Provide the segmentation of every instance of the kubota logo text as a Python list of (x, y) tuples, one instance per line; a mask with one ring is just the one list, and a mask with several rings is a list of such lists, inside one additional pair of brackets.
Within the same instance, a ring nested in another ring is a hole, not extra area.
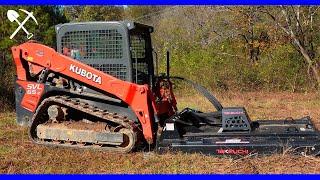
[(91, 81), (95, 82), (99, 84), (102, 84), (101, 76), (99, 76), (89, 71), (87, 71), (84, 69), (78, 67), (72, 64), (71, 64), (69, 68), (69, 70), (77, 74), (82, 76), (83, 77), (87, 78), (89, 80), (93, 80)]

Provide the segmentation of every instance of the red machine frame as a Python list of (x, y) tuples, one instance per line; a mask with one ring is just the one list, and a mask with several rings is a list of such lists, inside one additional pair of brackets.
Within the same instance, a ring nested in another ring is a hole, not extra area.
[[(154, 113), (158, 115), (160, 114), (167, 113), (170, 117), (176, 108), (176, 102), (171, 90), (170, 91), (174, 99), (169, 103), (156, 103), (155, 100), (154, 95), (150, 90), (149, 85), (140, 85), (118, 79), (78, 61), (64, 55), (57, 53), (54, 49), (38, 43), (32, 42), (28, 42), (12, 48), (13, 56), (17, 70), (17, 83), (27, 89), (28, 84), (33, 83), (34, 88), (36, 86), (38, 90), (36, 93), (30, 94), (27, 93), (23, 98), (21, 105), (28, 110), (32, 112), (35, 112), (43, 93), (43, 84), (35, 85), (39, 83), (28, 81), (26, 70), (23, 65), (24, 60), (31, 64), (36, 71), (37, 72), (47, 69), (54, 72), (59, 73), (105, 92), (114, 95), (129, 105), (136, 115), (142, 127), (143, 134), (148, 143), (152, 143), (155, 139), (151, 124), (154, 122)], [(96, 75), (96, 76), (101, 77), (101, 83), (97, 83), (70, 70), (70, 66), (74, 66)]]

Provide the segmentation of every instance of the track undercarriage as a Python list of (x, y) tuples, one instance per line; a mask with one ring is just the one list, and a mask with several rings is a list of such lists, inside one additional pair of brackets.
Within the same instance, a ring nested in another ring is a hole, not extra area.
[(91, 148), (122, 152), (130, 152), (135, 146), (137, 142), (138, 131), (135, 123), (131, 120), (118, 114), (99, 109), (77, 99), (64, 96), (52, 96), (42, 101), (33, 118), (30, 130), (31, 139), (38, 144), (83, 148)]

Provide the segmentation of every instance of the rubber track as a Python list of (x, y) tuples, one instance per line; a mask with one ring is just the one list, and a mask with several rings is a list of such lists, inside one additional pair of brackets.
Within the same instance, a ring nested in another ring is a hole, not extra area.
[[(115, 113), (107, 112), (109, 111), (99, 109), (88, 104), (75, 99), (73, 99), (67, 96), (52, 96), (43, 100), (37, 109), (32, 119), (32, 123), (30, 129), (30, 136), (33, 141), (37, 144), (41, 144), (51, 146), (59, 146), (86, 149), (90, 148), (104, 150), (109, 151), (124, 152), (124, 153), (132, 151), (134, 148), (137, 140), (137, 136), (138, 128), (134, 122), (134, 121), (128, 119), (127, 117), (121, 116)], [(47, 108), (54, 104), (59, 105), (62, 107), (66, 107), (71, 108), (96, 117), (101, 119), (102, 122), (112, 122), (118, 124), (123, 127), (120, 132), (122, 132), (128, 136), (130, 141), (129, 145), (125, 147), (117, 146), (104, 146), (97, 144), (88, 144), (84, 145), (79, 143), (59, 143), (59, 144), (38, 139), (36, 135), (36, 129), (37, 125), (42, 124), (48, 121), (47, 115)]]

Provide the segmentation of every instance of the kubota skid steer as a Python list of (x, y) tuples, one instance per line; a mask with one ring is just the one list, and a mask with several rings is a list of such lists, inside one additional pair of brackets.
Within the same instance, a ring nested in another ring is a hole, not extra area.
[[(153, 27), (127, 21), (122, 22), (101, 22), (69, 23), (56, 26), (57, 38), (57, 52), (53, 49), (35, 42), (28, 42), (11, 48), (17, 71), (16, 90), (16, 111), (18, 124), (29, 126), (31, 139), (38, 144), (67, 147), (82, 148), (91, 148), (114, 151), (129, 152), (150, 145), (159, 152), (173, 151), (196, 152), (217, 155), (246, 155), (254, 153), (265, 154), (281, 152), (290, 147), (294, 152), (314, 155), (318, 155), (320, 150), (320, 134), (309, 118), (277, 120), (259, 120), (251, 121), (244, 107), (231, 107), (225, 108), (203, 87), (183, 78), (169, 76), (169, 58), (167, 65), (167, 74), (159, 76), (155, 73), (158, 61), (154, 61), (150, 35)], [(176, 102), (172, 89), (171, 79), (179, 79), (187, 82), (206, 97), (216, 107), (216, 112), (206, 113), (187, 108), (177, 111)], [(157, 134), (160, 128), (162, 133)]]

